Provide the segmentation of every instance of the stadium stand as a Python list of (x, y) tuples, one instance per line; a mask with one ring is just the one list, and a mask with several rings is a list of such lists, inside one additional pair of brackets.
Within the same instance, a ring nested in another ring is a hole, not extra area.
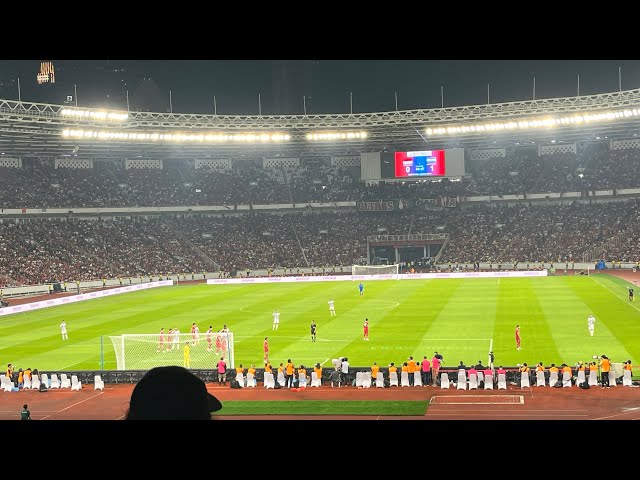
[(537, 149), (520, 148), (509, 153), (506, 157), (469, 162), (470, 174), (458, 181), (447, 179), (419, 182), (379, 182), (369, 186), (361, 181), (359, 168), (330, 166), (328, 157), (318, 160), (301, 160), (300, 166), (263, 168), (257, 161), (247, 160), (236, 162), (229, 169), (209, 168), (195, 170), (192, 166), (167, 160), (161, 169), (126, 169), (123, 163), (94, 161), (94, 168), (53, 168), (53, 159), (31, 159), (23, 161), (23, 168), (0, 168), (0, 180), (4, 184), (0, 194), (0, 203), (5, 208), (137, 207), (301, 203), (332, 202), (387, 198), (434, 198), (440, 196), (464, 196), (522, 194), (577, 191), (584, 192), (601, 189), (627, 188), (640, 186), (640, 153), (639, 149), (609, 150), (606, 142), (586, 146), (578, 153), (556, 153), (539, 157)]

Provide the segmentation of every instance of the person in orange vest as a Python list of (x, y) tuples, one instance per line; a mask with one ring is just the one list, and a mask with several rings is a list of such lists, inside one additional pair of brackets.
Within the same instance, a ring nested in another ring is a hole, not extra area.
[(408, 370), (409, 382), (410, 386), (414, 386), (414, 373), (417, 369), (416, 368), (416, 363), (413, 358), (413, 356), (409, 356), (407, 364), (408, 364)]
[[(554, 363), (552, 363), (549, 369), (550, 379), (551, 377), (551, 373), (554, 373), (555, 371), (557, 378), (559, 375), (559, 371), (558, 367), (556, 367)], [(549, 385), (552, 387), (556, 385), (552, 385), (550, 381)]]
[(548, 372), (546, 372), (544, 367), (543, 362), (539, 362), (539, 363), (536, 367), (536, 372), (543, 372), (543, 374), (545, 378), (545, 382), (548, 382)]
[(586, 380), (586, 366), (581, 360), (576, 366), (576, 381), (580, 371), (584, 372), (585, 378), (585, 382)]
[(623, 366), (623, 370), (628, 371), (629, 371), (631, 376), (633, 375), (632, 372), (632, 364), (631, 360), (627, 360), (624, 364)]
[(377, 364), (377, 362), (373, 362), (371, 369), (372, 384), (375, 385), (375, 381), (377, 377), (377, 375), (379, 371), (379, 367)]
[(523, 364), (520, 369), (520, 373), (522, 379), (523, 376), (529, 376), (530, 374), (530, 369), (527, 364), (528, 363), (523, 363)]
[(602, 388), (610, 388), (609, 379), (609, 375), (611, 368), (611, 363), (609, 358), (605, 355), (601, 355), (600, 367), (601, 373), (601, 378)]

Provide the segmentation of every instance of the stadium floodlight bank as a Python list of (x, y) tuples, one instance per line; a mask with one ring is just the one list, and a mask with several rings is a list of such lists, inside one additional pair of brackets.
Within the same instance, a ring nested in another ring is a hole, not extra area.
[[(199, 339), (195, 339), (190, 331), (176, 335), (165, 333), (161, 343), (159, 334), (125, 334), (117, 336), (109, 336), (115, 351), (117, 370), (148, 370), (155, 367), (172, 365), (183, 366), (194, 369), (216, 369), (219, 358), (224, 357), (228, 369), (235, 369), (234, 356), (234, 338), (232, 332), (214, 332), (210, 334), (204, 333), (199, 333)], [(185, 365), (185, 346), (188, 342), (189, 346), (189, 365)]]
[(390, 265), (378, 265), (374, 266), (370, 265), (352, 265), (352, 276), (371, 275), (396, 275), (396, 278), (399, 273), (399, 264), (392, 264)]

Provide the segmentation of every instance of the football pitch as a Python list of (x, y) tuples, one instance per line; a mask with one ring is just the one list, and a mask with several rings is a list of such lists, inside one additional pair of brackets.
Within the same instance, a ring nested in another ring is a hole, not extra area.
[[(467, 366), (480, 360), (486, 364), (490, 349), (494, 352), (496, 365), (512, 366), (526, 362), (531, 366), (538, 362), (575, 365), (578, 361), (589, 362), (594, 355), (606, 354), (614, 363), (631, 359), (635, 365), (640, 359), (640, 301), (630, 302), (627, 298), (628, 283), (616, 277), (600, 274), (588, 276), (567, 276), (526, 278), (448, 279), (365, 282), (364, 296), (359, 296), (357, 282), (337, 282), (297, 284), (185, 285), (153, 289), (0, 317), (0, 357), (4, 364), (13, 363), (16, 368), (36, 368), (40, 370), (88, 370), (116, 368), (115, 352), (107, 336), (125, 334), (157, 334), (160, 329), (179, 328), (183, 335), (188, 333), (193, 322), (198, 323), (203, 341), (196, 348), (207, 349), (203, 334), (211, 324), (216, 332), (226, 323), (234, 334), (236, 364), (263, 366), (263, 337), (269, 337), (271, 363), (276, 365), (290, 358), (295, 364), (331, 366), (331, 359), (344, 355), (352, 366), (388, 365), (391, 361), (400, 366), (411, 355), (414, 359), (431, 358), (436, 350), (444, 356), (444, 365), (454, 367), (462, 360)], [(596, 316), (595, 335), (590, 337), (587, 327), (587, 317), (591, 312)], [(516, 351), (514, 333), (516, 323), (521, 325), (522, 350)], [(279, 329), (272, 331), (272, 313), (276, 308), (281, 313)], [(59, 326), (63, 319), (67, 324), (69, 340), (62, 341)], [(369, 319), (370, 341), (362, 340), (364, 318)], [(311, 319), (317, 323), (317, 341), (313, 343), (310, 337)], [(335, 300), (336, 316), (331, 318), (327, 302), (331, 297)], [(175, 357), (175, 364), (182, 364), (182, 353), (167, 352)], [(210, 369), (218, 359), (212, 352)]]

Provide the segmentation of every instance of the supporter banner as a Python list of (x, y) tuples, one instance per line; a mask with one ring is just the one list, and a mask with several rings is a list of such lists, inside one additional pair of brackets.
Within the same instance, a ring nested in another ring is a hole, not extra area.
[(489, 272), (465, 272), (443, 273), (409, 274), (355, 275), (281, 277), (230, 278), (228, 279), (208, 279), (206, 284), (213, 285), (243, 284), (252, 283), (258, 284), (275, 283), (297, 283), (364, 280), (368, 281), (381, 280), (404, 280), (462, 278), (494, 278), (499, 277), (503, 278), (526, 277), (543, 277), (547, 276), (547, 270), (539, 271), (511, 271)]
[(395, 199), (393, 200), (363, 201), (357, 201), (356, 206), (358, 211), (387, 211), (404, 210), (408, 208), (409, 204), (407, 200), (399, 199)]
[(29, 311), (87, 300), (147, 289), (173, 285), (173, 280), (168, 280), (127, 286), (75, 295), (67, 296), (59, 298), (24, 304), (11, 307), (0, 308), (0, 316)]
[(433, 207), (457, 207), (461, 203), (465, 201), (465, 197), (460, 196), (452, 197), (440, 196), (433, 199), (418, 199), (416, 202), (416, 206), (424, 208)]

